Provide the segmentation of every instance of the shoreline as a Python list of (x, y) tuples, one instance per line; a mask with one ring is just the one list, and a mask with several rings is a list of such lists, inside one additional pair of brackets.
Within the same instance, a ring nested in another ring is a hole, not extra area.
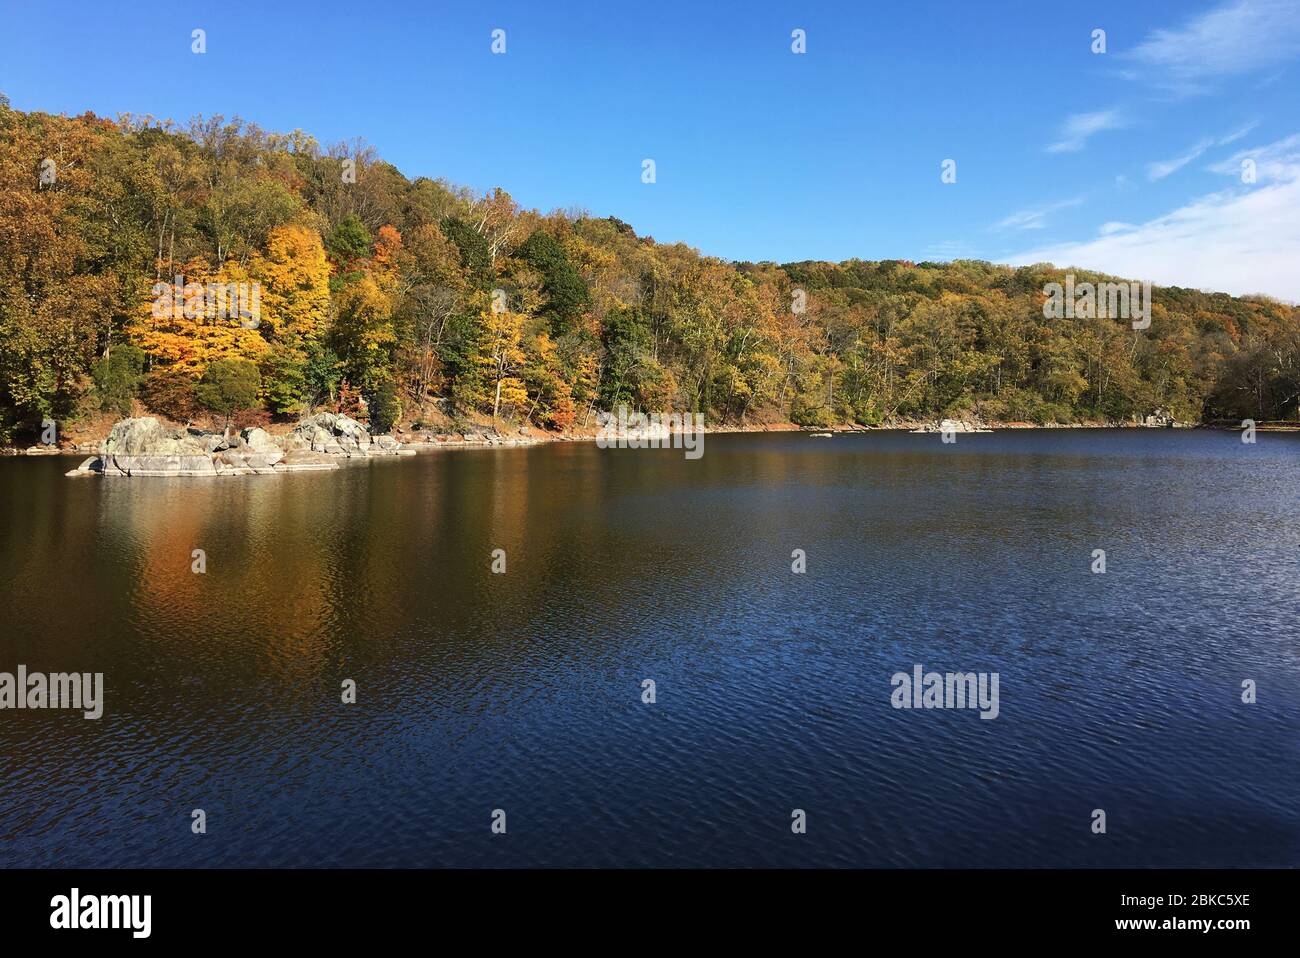
[[(414, 453), (444, 449), (469, 449), (514, 448), (566, 442), (594, 442), (600, 431), (595, 427), (555, 433), (533, 428), (527, 434), (445, 433), (432, 434), (421, 433), (418, 439), (402, 439), (403, 432), (393, 435), (402, 450)], [(903, 421), (881, 426), (864, 426), (857, 424), (840, 424), (824, 427), (805, 427), (790, 423), (750, 424), (728, 424), (704, 427), (703, 433), (722, 435), (768, 433), (841, 434), (902, 433), (928, 434), (940, 432), (936, 421)], [(1052, 430), (1205, 430), (1227, 432), (1241, 432), (1241, 426), (1209, 423), (1164, 425), (1157, 426), (1134, 423), (1109, 423), (1099, 422), (1038, 424), (1025, 422), (978, 422), (954, 420), (974, 428), (957, 428), (959, 434), (982, 432)], [(51, 447), (38, 444), (28, 447), (0, 446), (0, 457), (97, 456), (105, 439), (94, 441)], [(1300, 432), (1300, 422), (1257, 423), (1256, 432)]]

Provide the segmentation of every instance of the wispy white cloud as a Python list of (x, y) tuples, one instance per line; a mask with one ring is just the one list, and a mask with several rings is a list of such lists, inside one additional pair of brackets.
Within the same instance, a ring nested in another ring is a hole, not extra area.
[(1042, 262), (1093, 269), (1133, 279), (1240, 294), (1263, 293), (1300, 303), (1300, 186), (1300, 138), (1299, 134), (1273, 144), (1241, 153), (1213, 168), (1222, 173), (1238, 173), (1242, 158), (1256, 158), (1259, 180), (1255, 186), (1238, 185), (1210, 194), (1152, 220), (1131, 226), (1114, 222), (1104, 225), (1095, 239), (1033, 249), (1009, 258), (1014, 265)]
[(1237, 176), (1241, 173), (1243, 160), (1249, 159), (1254, 161), (1258, 180), (1265, 181), (1284, 179), (1292, 168), (1300, 165), (1300, 132), (1266, 145), (1239, 151), (1228, 158), (1210, 167), (1210, 171), (1221, 174)]
[(1212, 148), (1228, 145), (1247, 135), (1258, 124), (1252, 123), (1223, 137), (1203, 139), (1182, 155), (1166, 160), (1153, 162), (1147, 165), (1147, 177), (1151, 182), (1165, 178), (1198, 158)]
[(993, 225), (991, 229), (997, 232), (1014, 229), (1025, 230), (1035, 230), (1044, 228), (1049, 215), (1060, 210), (1081, 205), (1083, 201), (1083, 196), (1042, 206), (1027, 208), (1015, 212)]
[(1151, 162), (1147, 166), (1147, 179), (1155, 182), (1172, 174), (1199, 157), (1214, 144), (1214, 140), (1202, 140), (1192, 147), (1190, 151), (1180, 156), (1168, 160)]
[(1047, 152), (1054, 153), (1077, 152), (1083, 149), (1089, 138), (1100, 132), (1123, 127), (1127, 121), (1119, 109), (1110, 109), (1095, 112), (1075, 114), (1070, 116), (1063, 125), (1056, 140), (1047, 147)]
[(1204, 92), (1212, 79), (1267, 69), (1300, 54), (1300, 5), (1293, 0), (1230, 0), (1224, 4), (1192, 17), (1178, 28), (1155, 30), (1134, 49), (1120, 55), (1121, 60), (1137, 64), (1139, 69), (1126, 71), (1126, 75), (1141, 78), (1160, 86), (1183, 93)]

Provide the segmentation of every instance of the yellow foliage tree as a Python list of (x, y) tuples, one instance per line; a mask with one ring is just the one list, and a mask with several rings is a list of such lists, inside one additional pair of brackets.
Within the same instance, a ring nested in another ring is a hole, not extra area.
[(257, 327), (257, 292), (247, 272), (234, 262), (227, 262), (224, 269), (214, 273), (206, 261), (197, 257), (185, 263), (180, 279), (150, 285), (135, 317), (128, 325), (128, 335), (158, 364), (165, 365), (197, 378), (210, 363), (218, 359), (244, 359), (257, 362), (269, 347)]
[(391, 320), (392, 305), (388, 293), (381, 284), (382, 277), (367, 271), (357, 280), (344, 287), (336, 296), (337, 315), (332, 331), (334, 347), (344, 361), (356, 369), (364, 369), (373, 364), (380, 350), (396, 342)]
[(515, 374), (521, 370), (526, 358), (521, 342), (523, 326), (526, 316), (522, 313), (489, 310), (482, 314), (483, 337), (482, 342), (483, 355), (478, 359), (494, 388), (493, 417), (497, 418), (502, 407), (521, 409), (527, 404), (527, 390), (523, 382)]
[(298, 225), (287, 225), (273, 228), (268, 235), (265, 254), (254, 256), (249, 270), (261, 285), (261, 329), (273, 337), (288, 339), (295, 344), (319, 338), (327, 321), (330, 303), (329, 284), (329, 266), (320, 236), (315, 230)]

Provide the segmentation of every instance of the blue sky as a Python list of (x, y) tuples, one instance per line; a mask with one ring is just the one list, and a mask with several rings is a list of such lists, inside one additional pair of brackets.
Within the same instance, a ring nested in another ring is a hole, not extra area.
[[(272, 130), (304, 129), (325, 144), (360, 135), (408, 175), (443, 176), (481, 191), (499, 184), (528, 208), (580, 207), (626, 220), (640, 232), (729, 259), (982, 258), (1011, 263), (1045, 259), (1169, 283), (1300, 299), (1300, 7), (1298, 0), (1091, 2), (751, 2), (357, 3), (11, 2), (0, 2), (0, 88), (18, 109), (109, 115), (128, 112), (185, 120), (196, 114), (239, 115)], [(1241, 183), (1241, 159), (1257, 160), (1257, 182)], [(491, 31), (506, 30), (506, 54), (491, 53)], [(190, 52), (194, 28), (206, 30), (207, 53)], [(790, 51), (795, 28), (806, 30), (807, 53)], [(943, 160), (956, 160), (957, 182), (941, 183)], [(657, 183), (640, 182), (645, 158), (656, 162)], [(1094, 28), (1106, 31), (1106, 53), (1092, 53)]]

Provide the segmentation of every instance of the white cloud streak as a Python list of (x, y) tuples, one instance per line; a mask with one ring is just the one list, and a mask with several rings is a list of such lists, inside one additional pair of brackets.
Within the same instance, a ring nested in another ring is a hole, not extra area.
[(1133, 50), (1120, 54), (1121, 59), (1138, 64), (1138, 69), (1128, 73), (1157, 85), (1186, 94), (1205, 92), (1211, 80), (1270, 68), (1300, 53), (1300, 5), (1293, 0), (1232, 0), (1191, 18), (1178, 28), (1155, 30)]
[(1093, 269), (1128, 278), (1235, 294), (1262, 293), (1300, 303), (1300, 177), (1300, 138), (1300, 133), (1273, 144), (1243, 152), (1212, 169), (1226, 174), (1239, 174), (1241, 158), (1255, 158), (1260, 179), (1255, 186), (1235, 184), (1149, 221), (1132, 226), (1112, 222), (1104, 225), (1096, 239), (1033, 249), (1009, 259), (1014, 266), (1042, 262)]
[(1081, 205), (1083, 201), (1082, 197), (1074, 198), (1042, 206), (1023, 209), (1015, 212), (992, 226), (992, 231), (999, 232), (1013, 229), (1024, 230), (1035, 230), (1044, 228), (1049, 215), (1060, 210)]
[(1068, 153), (1081, 151), (1092, 136), (1105, 130), (1121, 128), (1127, 123), (1120, 110), (1115, 109), (1076, 114), (1069, 117), (1063, 125), (1057, 139), (1046, 148), (1048, 153)]
[(1257, 125), (1253, 123), (1223, 137), (1202, 139), (1183, 155), (1167, 160), (1153, 162), (1147, 165), (1147, 177), (1151, 182), (1165, 178), (1198, 158), (1210, 149), (1231, 144), (1248, 134)]

